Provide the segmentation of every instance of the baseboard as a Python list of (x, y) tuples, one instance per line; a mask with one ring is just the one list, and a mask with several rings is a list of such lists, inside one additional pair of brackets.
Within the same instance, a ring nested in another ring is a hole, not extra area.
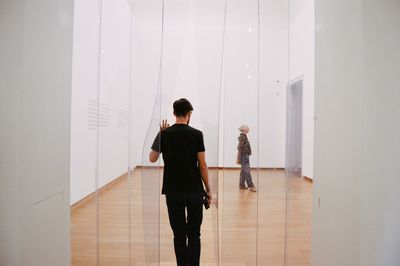
[(309, 182), (313, 183), (313, 179), (309, 177), (305, 176), (303, 176), (304, 179)]
[[(258, 170), (270, 170), (279, 171), (283, 171), (286, 169), (284, 168), (265, 167), (258, 167), (260, 168), (255, 167), (251, 167), (251, 170), (255, 171)], [(238, 167), (208, 167), (208, 169), (214, 170), (218, 169), (219, 170), (239, 170), (240, 168), (240, 166), (236, 166)]]
[(163, 166), (139, 166), (141, 165), (137, 166), (133, 169), (135, 170), (148, 169), (153, 170), (162, 169), (165, 167)]
[[(71, 206), (71, 211), (73, 211), (92, 200), (95, 199), (97, 193), (101, 194), (108, 190), (109, 189), (114, 185), (119, 182), (128, 177), (128, 173), (125, 173), (101, 187), (98, 191), (95, 191), (86, 196), (82, 199), (72, 205)], [(152, 170), (161, 170), (165, 167), (161, 166), (137, 166), (131, 171), (131, 175), (134, 171), (139, 170), (147, 169)], [(239, 167), (208, 167), (208, 169), (213, 170), (238, 170), (241, 168)], [(268, 168), (262, 167), (264, 168), (250, 168), (254, 171), (260, 170), (277, 171), (283, 171), (286, 169), (284, 168)], [(312, 179), (309, 178), (304, 176), (304, 177), (307, 181), (312, 182)]]
[[(269, 170), (284, 171), (285, 169), (286, 168), (272, 167), (262, 167), (256, 168), (258, 167), (252, 167), (251, 169), (255, 171), (258, 170)], [(220, 167), (212, 166), (207, 168), (210, 170), (236, 170), (240, 169), (240, 166), (234, 167)], [(163, 166), (136, 166), (135, 169), (148, 169), (155, 170), (160, 169), (160, 170), (164, 168)]]
[(106, 184), (96, 191), (93, 192), (86, 196), (82, 199), (72, 205), (71, 206), (71, 211), (73, 211), (92, 200), (95, 198), (97, 193), (101, 194), (103, 193), (112, 187), (112, 186), (126, 178), (127, 178), (128, 174), (129, 173), (126, 173), (122, 175), (113, 180)]

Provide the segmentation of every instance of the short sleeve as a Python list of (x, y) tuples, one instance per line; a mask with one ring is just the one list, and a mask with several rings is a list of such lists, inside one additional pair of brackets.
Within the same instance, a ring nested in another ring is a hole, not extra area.
[(161, 144), (160, 133), (162, 132), (159, 132), (156, 137), (151, 147), (152, 150), (160, 153), (161, 151)]
[(204, 143), (203, 134), (200, 132), (198, 139), (197, 150), (197, 152), (204, 152), (205, 150)]

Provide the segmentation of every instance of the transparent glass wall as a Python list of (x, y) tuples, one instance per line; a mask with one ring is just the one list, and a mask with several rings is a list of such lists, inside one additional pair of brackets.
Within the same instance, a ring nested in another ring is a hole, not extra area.
[(287, 182), (285, 171), (285, 148), (286, 126), (286, 90), (289, 74), (288, 48), (289, 42), (288, 0), (280, 0), (278, 1), (260, 1), (259, 9), (260, 13), (260, 70), (259, 103), (259, 149), (260, 155), (258, 215), (258, 226), (257, 265), (285, 265), (286, 204)]
[(162, 63), (163, 29), (163, 1), (152, 2), (148, 7), (144, 1), (132, 1), (132, 11), (131, 28), (132, 32), (131, 85), (130, 140), (131, 197), (130, 206), (131, 213), (130, 234), (130, 265), (160, 265), (160, 209), (162, 173), (161, 161), (152, 164), (149, 160), (149, 154), (154, 141), (160, 130), (161, 116)]
[[(257, 259), (257, 220), (258, 194), (249, 190), (251, 186), (258, 187), (259, 143), (259, 113), (258, 106), (259, 88), (258, 81), (259, 77), (258, 14), (258, 1), (249, 1), (243, 6), (243, 2), (234, 0), (227, 3), (226, 18), (226, 34), (224, 54), (223, 77), (223, 164), (222, 191), (221, 222), (220, 226), (221, 234), (221, 265), (235, 264), (244, 265), (256, 265)], [(239, 142), (239, 128), (243, 125), (248, 125), (249, 129), (247, 136), (241, 134)], [(237, 168), (238, 156), (242, 163), (242, 171)], [(243, 145), (239, 155), (238, 153), (238, 145)], [(246, 148), (246, 137), (251, 146)], [(241, 154), (245, 155), (240, 158)]]
[[(86, 158), (77, 158), (90, 165), (88, 175), (95, 189), (82, 208), (74, 208), (72, 216), (72, 231), (73, 265), (155, 265), (175, 263), (172, 231), (169, 223), (165, 199), (161, 192), (163, 169), (162, 158), (155, 163), (149, 162), (149, 152), (163, 120), (167, 119), (171, 126), (174, 122), (172, 103), (179, 98), (188, 98), (195, 108), (189, 125), (203, 131), (213, 197), (212, 207), (204, 212), (201, 238), (202, 242), (201, 262), (206, 265), (307, 265), (307, 260), (299, 260), (299, 254), (305, 249), (301, 244), (309, 232), (307, 213), (301, 212), (309, 202), (302, 197), (311, 191), (300, 183), (305, 180), (285, 171), (287, 134), (287, 96), (289, 80), (289, 0), (263, 1), (213, 0), (123, 1), (97, 0), (87, 26), (92, 35), (89, 47), (76, 56), (77, 60), (91, 54), (90, 63), (84, 71), (92, 71), (88, 83), (91, 89), (88, 105), (89, 131), (86, 145), (90, 147), (90, 153), (81, 153)], [(243, 149), (244, 138), (250, 144), (247, 156), (238, 155), (238, 145)], [(245, 124), (250, 131), (244, 137), (239, 129)]]
[(99, 123), (98, 146), (98, 180), (97, 184), (98, 210), (99, 265), (129, 265), (129, 185), (128, 165), (129, 151), (129, 110), (130, 102), (129, 98), (130, 90), (130, 61), (126, 59), (130, 57), (131, 49), (130, 42), (131, 12), (129, 2), (123, 2), (117, 3), (112, 0), (102, 0), (101, 5), (100, 63), (99, 80)]
[(71, 217), (72, 265), (129, 265), (130, 227), (130, 198), (128, 169), (130, 153), (129, 145), (130, 91), (131, 68), (129, 59), (131, 51), (130, 37), (131, 33), (131, 10), (129, 1), (116, 2), (104, 0), (75, 3), (74, 30), (73, 85), (72, 106), (71, 171), (71, 190), (72, 212)]
[[(172, 106), (173, 102), (180, 98), (186, 98), (192, 103), (194, 110), (189, 125), (203, 132), (204, 141), (206, 152), (206, 160), (210, 168), (209, 179), (214, 201), (211, 208), (203, 211), (201, 262), (216, 266), (218, 261), (217, 207), (218, 199), (218, 164), (219, 152), (218, 148), (219, 128), (219, 111), (220, 93), (221, 59), (224, 5), (224, 1), (164, 1), (163, 20), (161, 86), (159, 97), (161, 106), (161, 119), (167, 119), (171, 125), (175, 122)], [(175, 257), (173, 248), (172, 231), (169, 225), (167, 210), (164, 196), (161, 196), (160, 209), (160, 263), (175, 263)]]
[[(238, 1), (228, 1), (227, 15), (224, 69), (223, 133), (224, 131), (223, 148), (224, 164), (222, 217), (221, 232), (221, 252), (222, 264), (236, 263), (243, 265), (285, 265), (286, 202), (286, 175), (284, 170), (285, 158), (285, 122), (286, 86), (288, 78), (288, 1), (250, 1), (244, 5)], [(248, 125), (250, 130), (247, 136), (251, 146), (250, 165), (245, 165), (241, 157), (241, 169), (227, 169), (231, 167), (237, 167), (236, 162), (239, 128), (243, 124)], [(257, 192), (251, 190), (252, 183), (240, 182), (240, 179), (247, 179), (250, 175)]]
[(97, 0), (87, 4), (80, 2), (75, 3), (74, 16), (74, 39), (73, 62), (72, 93), (71, 124), (71, 169), (70, 174), (71, 206), (71, 250), (72, 256), (71, 265), (98, 265), (99, 245), (99, 226), (98, 221), (99, 217), (98, 198), (98, 171), (99, 135), (100, 131), (99, 102), (100, 58), (101, 8), (100, 10), (101, 1)]
[[(163, 163), (161, 158), (156, 164), (150, 163), (148, 156), (162, 120), (166, 119), (171, 126), (175, 121), (172, 105), (175, 100), (185, 97), (192, 102), (194, 109), (190, 125), (203, 131), (206, 150), (206, 161), (214, 169), (210, 171), (210, 183), (212, 190), (214, 203), (210, 209), (204, 212), (202, 231), (202, 263), (218, 264), (217, 222), (218, 182), (218, 147), (220, 80), (221, 59), (220, 52), (222, 45), (223, 2), (218, 3), (219, 8), (215, 9), (217, 3), (209, 1), (198, 2), (194, 1), (165, 1), (158, 5), (151, 22), (138, 16), (136, 25), (141, 24), (134, 31), (138, 41), (134, 48), (133, 73), (134, 77), (133, 98), (141, 96), (140, 89), (136, 88), (135, 84), (140, 83), (153, 91), (152, 113), (146, 133), (141, 157), (140, 176), (141, 190), (135, 190), (141, 197), (134, 192), (131, 212), (137, 217), (132, 217), (132, 242), (136, 248), (131, 251), (132, 261), (145, 265), (158, 265), (164, 263), (175, 263), (172, 231), (169, 224), (167, 209), (164, 195), (160, 195), (163, 171)], [(150, 57), (158, 63), (147, 66), (147, 58), (141, 56), (145, 49), (140, 41), (143, 37), (154, 42), (150, 49), (154, 52)], [(141, 74), (145, 72), (144, 68), (153, 69), (152, 82)], [(209, 10), (210, 14), (206, 18), (204, 14)], [(135, 138), (135, 132), (131, 132), (131, 138)], [(138, 177), (133, 173), (133, 181)], [(210, 32), (214, 36), (210, 40)]]
[(313, 168), (314, 104), (314, 41), (315, 30), (314, 11), (314, 2), (303, 3), (295, 1), (290, 1), (289, 12), (289, 47), (288, 51), (289, 61), (289, 77), (286, 90), (287, 99), (286, 104), (287, 111), (286, 116), (286, 166), (287, 184), (287, 213), (285, 261), (287, 265), (311, 265), (311, 239), (312, 217), (312, 192), (313, 186), (312, 182)]

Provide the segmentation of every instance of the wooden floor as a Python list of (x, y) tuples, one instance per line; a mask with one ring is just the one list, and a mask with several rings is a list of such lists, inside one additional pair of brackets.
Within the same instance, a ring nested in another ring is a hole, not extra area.
[[(258, 190), (257, 194), (247, 190), (239, 190), (238, 182), (239, 170), (213, 170), (209, 175), (214, 188), (219, 187), (218, 198), (216, 192), (213, 207), (205, 212), (202, 229), (202, 266), (215, 265), (234, 266), (254, 265), (277, 266), (284, 265), (286, 252), (287, 265), (305, 266), (310, 264), (312, 192), (312, 183), (295, 176), (288, 176), (282, 170), (261, 170), (252, 172)], [(160, 171), (153, 169), (135, 170), (130, 177), (124, 177), (92, 199), (71, 211), (72, 265), (109, 265), (176, 265), (173, 248), (172, 233), (169, 225), (164, 196), (160, 196)]]

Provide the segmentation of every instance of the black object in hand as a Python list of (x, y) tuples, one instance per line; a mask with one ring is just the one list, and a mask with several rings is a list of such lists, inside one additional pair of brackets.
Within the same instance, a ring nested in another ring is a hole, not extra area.
[(203, 204), (205, 208), (205, 209), (209, 209), (210, 208), (209, 197), (207, 192), (205, 191), (204, 190), (203, 197)]

